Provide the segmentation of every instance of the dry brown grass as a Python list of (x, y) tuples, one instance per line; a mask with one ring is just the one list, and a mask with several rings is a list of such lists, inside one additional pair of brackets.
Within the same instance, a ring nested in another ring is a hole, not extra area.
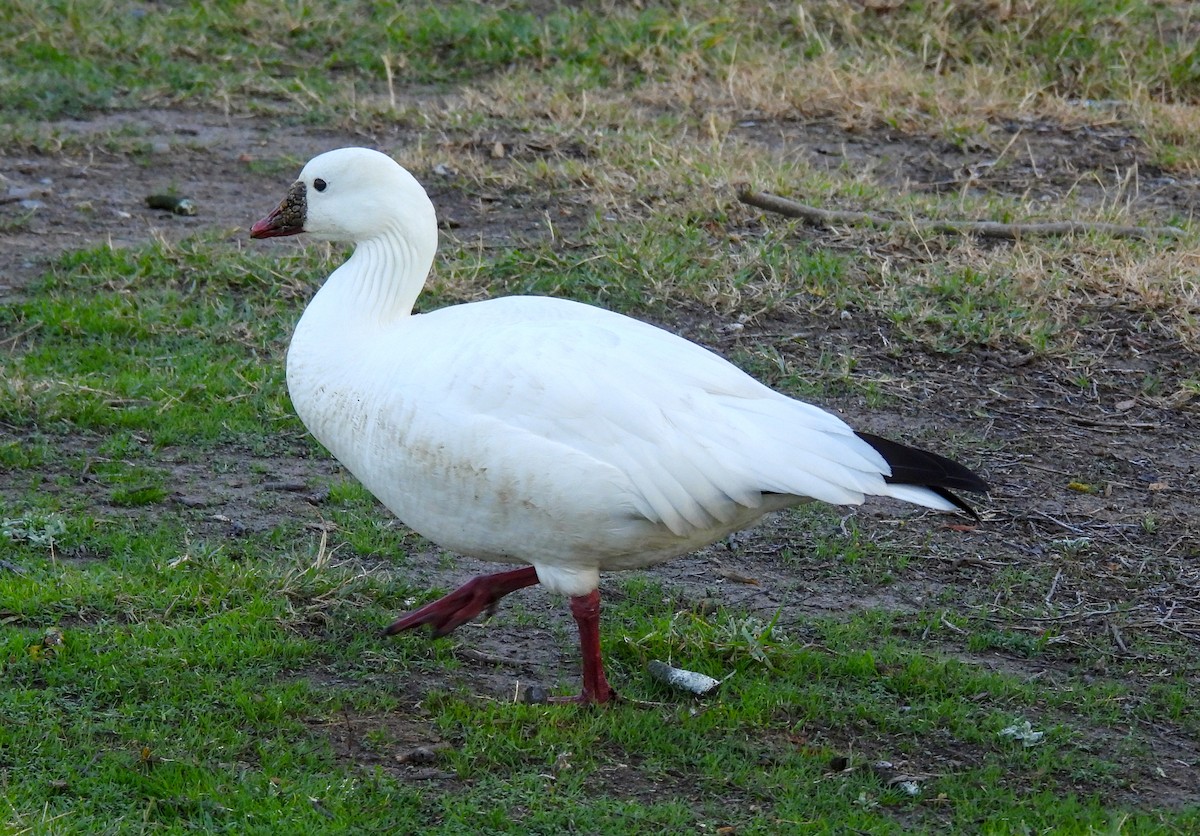
[[(736, 206), (732, 186), (743, 182), (819, 205), (914, 218), (997, 220), (1076, 220), (1139, 224), (1179, 223), (1187, 200), (1165, 201), (1143, 184), (1162, 165), (1181, 178), (1200, 168), (1200, 110), (1142, 48), (1155, 43), (1177, 43), (1194, 26), (1185, 4), (1161, 4), (1157, 22), (1134, 15), (1108, 19), (1089, 30), (1091, 53), (1077, 47), (1083, 34), (1062, 41), (1062, 71), (1056, 75), (1038, 41), (1078, 25), (1064, 5), (1013, 1), (931, 4), (923, 18), (895, 3), (852, 3), (695, 5), (682, 12), (699, 38), (640, 50), (602, 88), (529, 61), (454, 89), (431, 93), (404, 89), (405, 56), (381, 53), (376, 85), (354, 84), (349, 121), (359, 125), (413, 125), (418, 143), (394, 150), (415, 170), (452, 170), (456, 184), (476, 194), (522, 192), (596, 216), (670, 225), (695, 217), (725, 217), (735, 227), (760, 223), (762, 215)], [(861, 301), (883, 316), (908, 308), (918, 320), (946, 302), (930, 292), (958, 273), (985, 277), (974, 291), (1019, 309), (991, 338), (1047, 348), (1039, 335), (1055, 332), (1054, 351), (1071, 351), (1078, 325), (1096, 305), (1126, 305), (1152, 318), (1192, 349), (1199, 344), (1194, 238), (1143, 244), (1072, 239), (987, 247), (973, 240), (841, 230), (834, 237), (857, 261), (874, 294)], [(795, 277), (781, 276), (754, 243), (733, 242), (714, 230), (712, 246), (726, 251), (726, 270), (743, 271), (764, 264), (758, 289), (711, 277), (693, 284), (648, 277), (648, 294), (696, 301), (712, 310), (734, 310), (755, 292), (769, 308), (795, 292)], [(444, 272), (457, 297), (472, 296), (470, 242), (461, 243), (463, 263)], [(1045, 165), (1075, 143), (1083, 146), (1051, 173)], [(828, 164), (848, 142), (863, 147), (859, 156)], [(548, 215), (545, 230), (552, 240), (561, 234)], [(787, 230), (786, 221), (768, 218), (766, 226)], [(613, 16), (635, 14), (614, 4)]]
[[(1137, 224), (1158, 222), (1146, 212), (1137, 168), (1079, 173), (1052, 201), (1032, 190), (1046, 187), (1035, 182), (1014, 192), (968, 179), (950, 193), (898, 190), (867, 167), (816, 168), (805, 146), (778, 142), (738, 125), (748, 113), (763, 121), (797, 119), (797, 111), (780, 101), (771, 106), (765, 74), (734, 96), (716, 86), (690, 85), (690, 101), (671, 103), (670, 86), (666, 82), (640, 91), (633, 106), (616, 94), (577, 96), (527, 79), (504, 78), (441, 100), (423, 115), (444, 126), (444, 140), (405, 150), (406, 162), (424, 171), (443, 164), (481, 191), (523, 190), (589, 206), (594, 213), (662, 219), (725, 215), (747, 224), (759, 215), (735, 207), (732, 184), (744, 181), (802, 196), (808, 202), (889, 213), (901, 217), (1025, 220), (1077, 219)], [(1102, 296), (1144, 309), (1168, 324), (1185, 344), (1196, 347), (1198, 318), (1195, 252), (1189, 240), (1148, 245), (1108, 242), (1093, 251), (1087, 243), (1027, 241), (1013, 247), (984, 247), (971, 240), (931, 245), (931, 257), (898, 273), (892, 255), (871, 256), (874, 235), (852, 237), (882, 284), (875, 303), (885, 312), (910, 288), (938, 282), (945, 273), (966, 270), (1003, 278), (1018, 294), (1018, 303), (1038, 312), (1030, 327), (1067, 332), (1079, 318), (1078, 306)], [(882, 72), (877, 83), (839, 92), (826, 85), (826, 115), (811, 117), (810, 123), (856, 132), (855, 120), (877, 122), (913, 80)], [(944, 133), (920, 134), (919, 125), (950, 124), (950, 103), (972, 117), (987, 140), (987, 121), (977, 100), (945, 93), (941, 110), (909, 89), (904, 106), (890, 111), (913, 150), (944, 143)], [(977, 156), (995, 171), (1028, 152), (1012, 137), (1002, 136), (981, 147)], [(1064, 124), (1063, 115), (1078, 119), (1084, 112), (1056, 101), (1057, 111), (1030, 97), (1019, 104), (1030, 119)], [(690, 289), (705, 306), (728, 310), (728, 299), (743, 299), (747, 289), (729, 286)], [(467, 115), (486, 111), (489, 124), (512, 125), (511, 130), (470, 128)], [(770, 298), (788, 294), (766, 271), (763, 278)], [(508, 150), (501, 160), (489, 153), (497, 141)], [(521, 153), (522, 142), (539, 148), (538, 154)], [(909, 235), (904, 247), (928, 245)], [(993, 107), (1004, 108), (997, 95)]]

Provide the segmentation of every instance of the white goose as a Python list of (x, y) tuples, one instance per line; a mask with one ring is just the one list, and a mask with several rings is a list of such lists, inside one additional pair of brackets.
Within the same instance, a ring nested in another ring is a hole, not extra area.
[(305, 232), (319, 239), (354, 242), (353, 255), (330, 276), (302, 314), (287, 355), (287, 383), (296, 411), (313, 435), (406, 525), (447, 549), (491, 561), (529, 564), (524, 568), (479, 577), (390, 625), (388, 635), (425, 623), (441, 636), (493, 606), (503, 595), (536, 583), (567, 596), (579, 627), (583, 666), (582, 702), (607, 702), (614, 694), (604, 676), (599, 643), (599, 572), (644, 567), (699, 549), (775, 511), (813, 499), (836, 504), (860, 504), (868, 494), (892, 497), (939, 510), (971, 509), (949, 490), (986, 491), (984, 480), (946, 458), (854, 431), (836, 416), (767, 388), (712, 352), (666, 331), (603, 309), (552, 297), (506, 297), (411, 314), (436, 254), (435, 210), (420, 183), (386, 154), (356, 147), (319, 154), (306, 165), (278, 208), (251, 228), (255, 239)]

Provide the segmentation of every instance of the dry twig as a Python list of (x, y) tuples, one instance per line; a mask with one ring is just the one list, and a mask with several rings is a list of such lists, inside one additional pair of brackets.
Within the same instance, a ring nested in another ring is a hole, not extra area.
[(1078, 221), (1016, 223), (962, 220), (898, 219), (863, 212), (823, 209), (805, 205), (768, 193), (756, 192), (745, 186), (740, 186), (737, 190), (739, 200), (749, 205), (789, 217), (798, 218), (815, 225), (863, 225), (881, 227), (908, 227), (926, 231), (981, 235), (985, 237), (1017, 239), (1023, 236), (1056, 236), (1096, 232), (1118, 237), (1152, 238), (1161, 237), (1180, 237), (1185, 233), (1181, 228), (1173, 226), (1156, 226), (1146, 227), (1098, 222)]

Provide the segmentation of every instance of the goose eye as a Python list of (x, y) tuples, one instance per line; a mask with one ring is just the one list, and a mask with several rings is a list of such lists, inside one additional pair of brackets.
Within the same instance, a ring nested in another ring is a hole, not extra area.
[(323, 192), (327, 188), (327, 183), (322, 179), (318, 178), (313, 181), (313, 186), (315, 190), (319, 192)]

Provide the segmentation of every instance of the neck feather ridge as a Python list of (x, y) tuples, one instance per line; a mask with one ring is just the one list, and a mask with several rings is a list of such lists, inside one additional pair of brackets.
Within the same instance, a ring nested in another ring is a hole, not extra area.
[(354, 318), (363, 323), (370, 322), (381, 325), (409, 316), (432, 265), (432, 252), (424, 253), (396, 230), (390, 229), (375, 237), (359, 242), (350, 258), (332, 275), (326, 285), (336, 284), (336, 291), (344, 305), (352, 305)]

